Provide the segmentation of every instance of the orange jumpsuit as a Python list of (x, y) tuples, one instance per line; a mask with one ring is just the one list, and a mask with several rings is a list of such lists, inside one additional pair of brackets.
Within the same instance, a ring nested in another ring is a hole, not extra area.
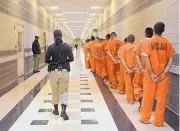
[[(110, 71), (109, 74), (112, 86), (110, 87), (115, 88), (116, 88), (117, 82), (117, 73), (119, 72), (120, 64), (116, 64), (111, 60), (109, 60), (109, 65), (108, 63), (109, 67), (108, 65)], [(114, 59), (119, 60), (118, 53), (119, 48), (123, 45), (123, 42), (119, 40), (111, 40), (109, 44), (111, 46), (108, 46), (109, 48), (105, 50), (111, 51), (110, 52), (112, 55)]]
[(94, 45), (97, 43), (94, 41), (90, 41), (87, 45), (86, 47), (87, 49), (90, 53), (89, 56), (90, 54), (89, 58), (90, 62), (91, 71), (95, 73), (96, 69), (95, 61), (94, 50)]
[(100, 55), (101, 53), (101, 60), (102, 58), (101, 62), (102, 74), (102, 78), (107, 78), (108, 80), (108, 76), (107, 65), (108, 57), (105, 51), (105, 48), (109, 41), (108, 40), (104, 40), (101, 44), (101, 48), (100, 46), (101, 50), (100, 48), (101, 52)]
[[(151, 116), (152, 109), (154, 97), (156, 97), (157, 101), (157, 103), (155, 113), (154, 125), (158, 126), (162, 126), (164, 123), (165, 122), (164, 117), (166, 100), (166, 96), (169, 88), (169, 76), (170, 75), (166, 74), (165, 78), (155, 83), (152, 79), (146, 67), (145, 69), (143, 85), (144, 90), (142, 106), (141, 115), (141, 119), (140, 121), (145, 123), (148, 122)], [(158, 76), (164, 71), (169, 60), (173, 55), (175, 51), (171, 43), (166, 39), (160, 36), (153, 36), (148, 42), (148, 43), (143, 45), (142, 51), (142, 55), (147, 56), (149, 57), (153, 72)]]
[[(129, 69), (134, 69), (136, 64), (135, 54), (133, 50), (134, 50), (135, 45), (128, 43), (123, 46), (123, 51), (120, 57), (125, 60), (126, 64), (127, 65)], [(134, 102), (134, 98), (133, 83), (134, 73), (128, 73), (125, 69), (124, 74), (125, 86), (126, 90), (127, 98), (128, 103), (132, 104)]]
[[(111, 60), (111, 58), (107, 55), (106, 59), (107, 67), (107, 71), (109, 83), (112, 83), (111, 77), (110, 76), (111, 72), (109, 66), (109, 64)], [(110, 40), (107, 44), (106, 42), (106, 47), (105, 45), (104, 50), (105, 52), (109, 50), (107, 49), (110, 49)]]
[(100, 53), (101, 53), (100, 50), (101, 43), (96, 43), (94, 47), (95, 59), (96, 70), (96, 74), (101, 77), (102, 75), (102, 73), (101, 68), (102, 70), (101, 66)]
[(87, 47), (86, 47), (88, 43), (87, 42), (84, 46), (84, 53), (85, 61), (85, 65), (86, 69), (89, 69), (90, 68), (90, 64), (88, 52), (86, 51), (87, 49)]
[[(134, 90), (134, 96), (136, 101), (137, 99), (137, 101), (141, 98), (143, 98), (143, 76), (144, 76), (142, 72), (141, 71), (140, 67), (139, 66), (137, 61), (136, 64), (137, 62), (136, 67), (135, 74), (133, 82)], [(134, 50), (135, 54), (139, 56), (142, 64), (143, 68), (145, 68), (145, 65), (144, 60), (142, 55), (141, 57), (141, 49), (143, 46), (143, 45), (147, 43), (148, 39), (147, 37), (146, 39), (137, 44), (136, 45)]]
[[(125, 68), (123, 64), (122, 63), (121, 61), (120, 65), (120, 69), (118, 73), (117, 74), (117, 79), (119, 82), (118, 93), (123, 94), (125, 94), (125, 83), (124, 76)], [(123, 49), (124, 45), (119, 49), (118, 54), (120, 57), (123, 52)]]

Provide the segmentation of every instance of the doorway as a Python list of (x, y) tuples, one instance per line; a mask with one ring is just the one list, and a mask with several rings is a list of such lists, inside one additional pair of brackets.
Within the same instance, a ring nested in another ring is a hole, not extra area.
[(18, 77), (19, 77), (23, 75), (24, 75), (24, 26), (22, 25), (16, 24), (15, 27), (15, 35), (16, 39), (17, 55), (17, 73)]
[(46, 34), (47, 33), (43, 32), (43, 43), (44, 51), (46, 52), (47, 45), (46, 44)]

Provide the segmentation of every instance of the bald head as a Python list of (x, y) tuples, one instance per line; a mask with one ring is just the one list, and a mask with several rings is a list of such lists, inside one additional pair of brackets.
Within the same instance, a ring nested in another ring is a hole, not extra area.
[(133, 44), (135, 41), (135, 36), (132, 34), (130, 34), (127, 38), (127, 40), (128, 42)]
[(117, 36), (116, 32), (112, 32), (111, 35), (111, 39), (116, 39), (117, 37)]

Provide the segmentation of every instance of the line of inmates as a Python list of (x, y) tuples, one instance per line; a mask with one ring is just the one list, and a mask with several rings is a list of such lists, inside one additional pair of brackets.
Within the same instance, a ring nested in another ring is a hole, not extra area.
[(111, 88), (116, 89), (120, 95), (127, 94), (127, 102), (132, 105), (135, 101), (139, 101), (140, 105), (139, 110), (141, 113), (141, 117), (139, 121), (144, 124), (148, 124), (151, 116), (154, 98), (156, 98), (157, 102), (156, 108), (155, 112), (154, 125), (160, 127), (165, 123), (164, 117), (166, 100), (166, 96), (168, 91), (169, 85), (169, 76), (168, 76), (171, 65), (172, 65), (173, 55), (175, 51), (172, 44), (166, 38), (162, 37), (162, 34), (165, 30), (165, 23), (159, 22), (154, 25), (154, 29), (149, 27), (145, 29), (145, 39), (144, 39), (138, 43), (134, 44), (135, 40), (135, 36), (132, 34), (125, 38), (124, 42), (118, 40), (117, 36), (115, 32), (107, 35), (105, 40), (93, 37), (92, 35), (91, 39), (86, 40), (86, 43), (84, 47), (85, 51), (85, 58), (86, 68), (97, 74), (100, 77), (106, 82), (107, 81), (111, 84)]

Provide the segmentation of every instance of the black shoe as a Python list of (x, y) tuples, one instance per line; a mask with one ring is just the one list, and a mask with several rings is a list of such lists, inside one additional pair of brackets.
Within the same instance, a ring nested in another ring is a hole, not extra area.
[(69, 118), (66, 112), (67, 105), (62, 104), (62, 108), (61, 115), (60, 116), (65, 120), (69, 120)]
[(62, 111), (61, 116), (64, 120), (69, 120), (69, 118), (67, 114), (65, 113), (67, 112), (63, 112)]
[(33, 74), (37, 73), (38, 72), (33, 70)]
[(37, 73), (40, 72), (38, 69)]
[(140, 111), (141, 110), (142, 102), (142, 98), (141, 98), (138, 100), (140, 105), (138, 109)]
[(92, 71), (91, 71), (94, 75), (96, 73)]
[(54, 110), (53, 113), (55, 115), (59, 115), (59, 111), (58, 110)]

